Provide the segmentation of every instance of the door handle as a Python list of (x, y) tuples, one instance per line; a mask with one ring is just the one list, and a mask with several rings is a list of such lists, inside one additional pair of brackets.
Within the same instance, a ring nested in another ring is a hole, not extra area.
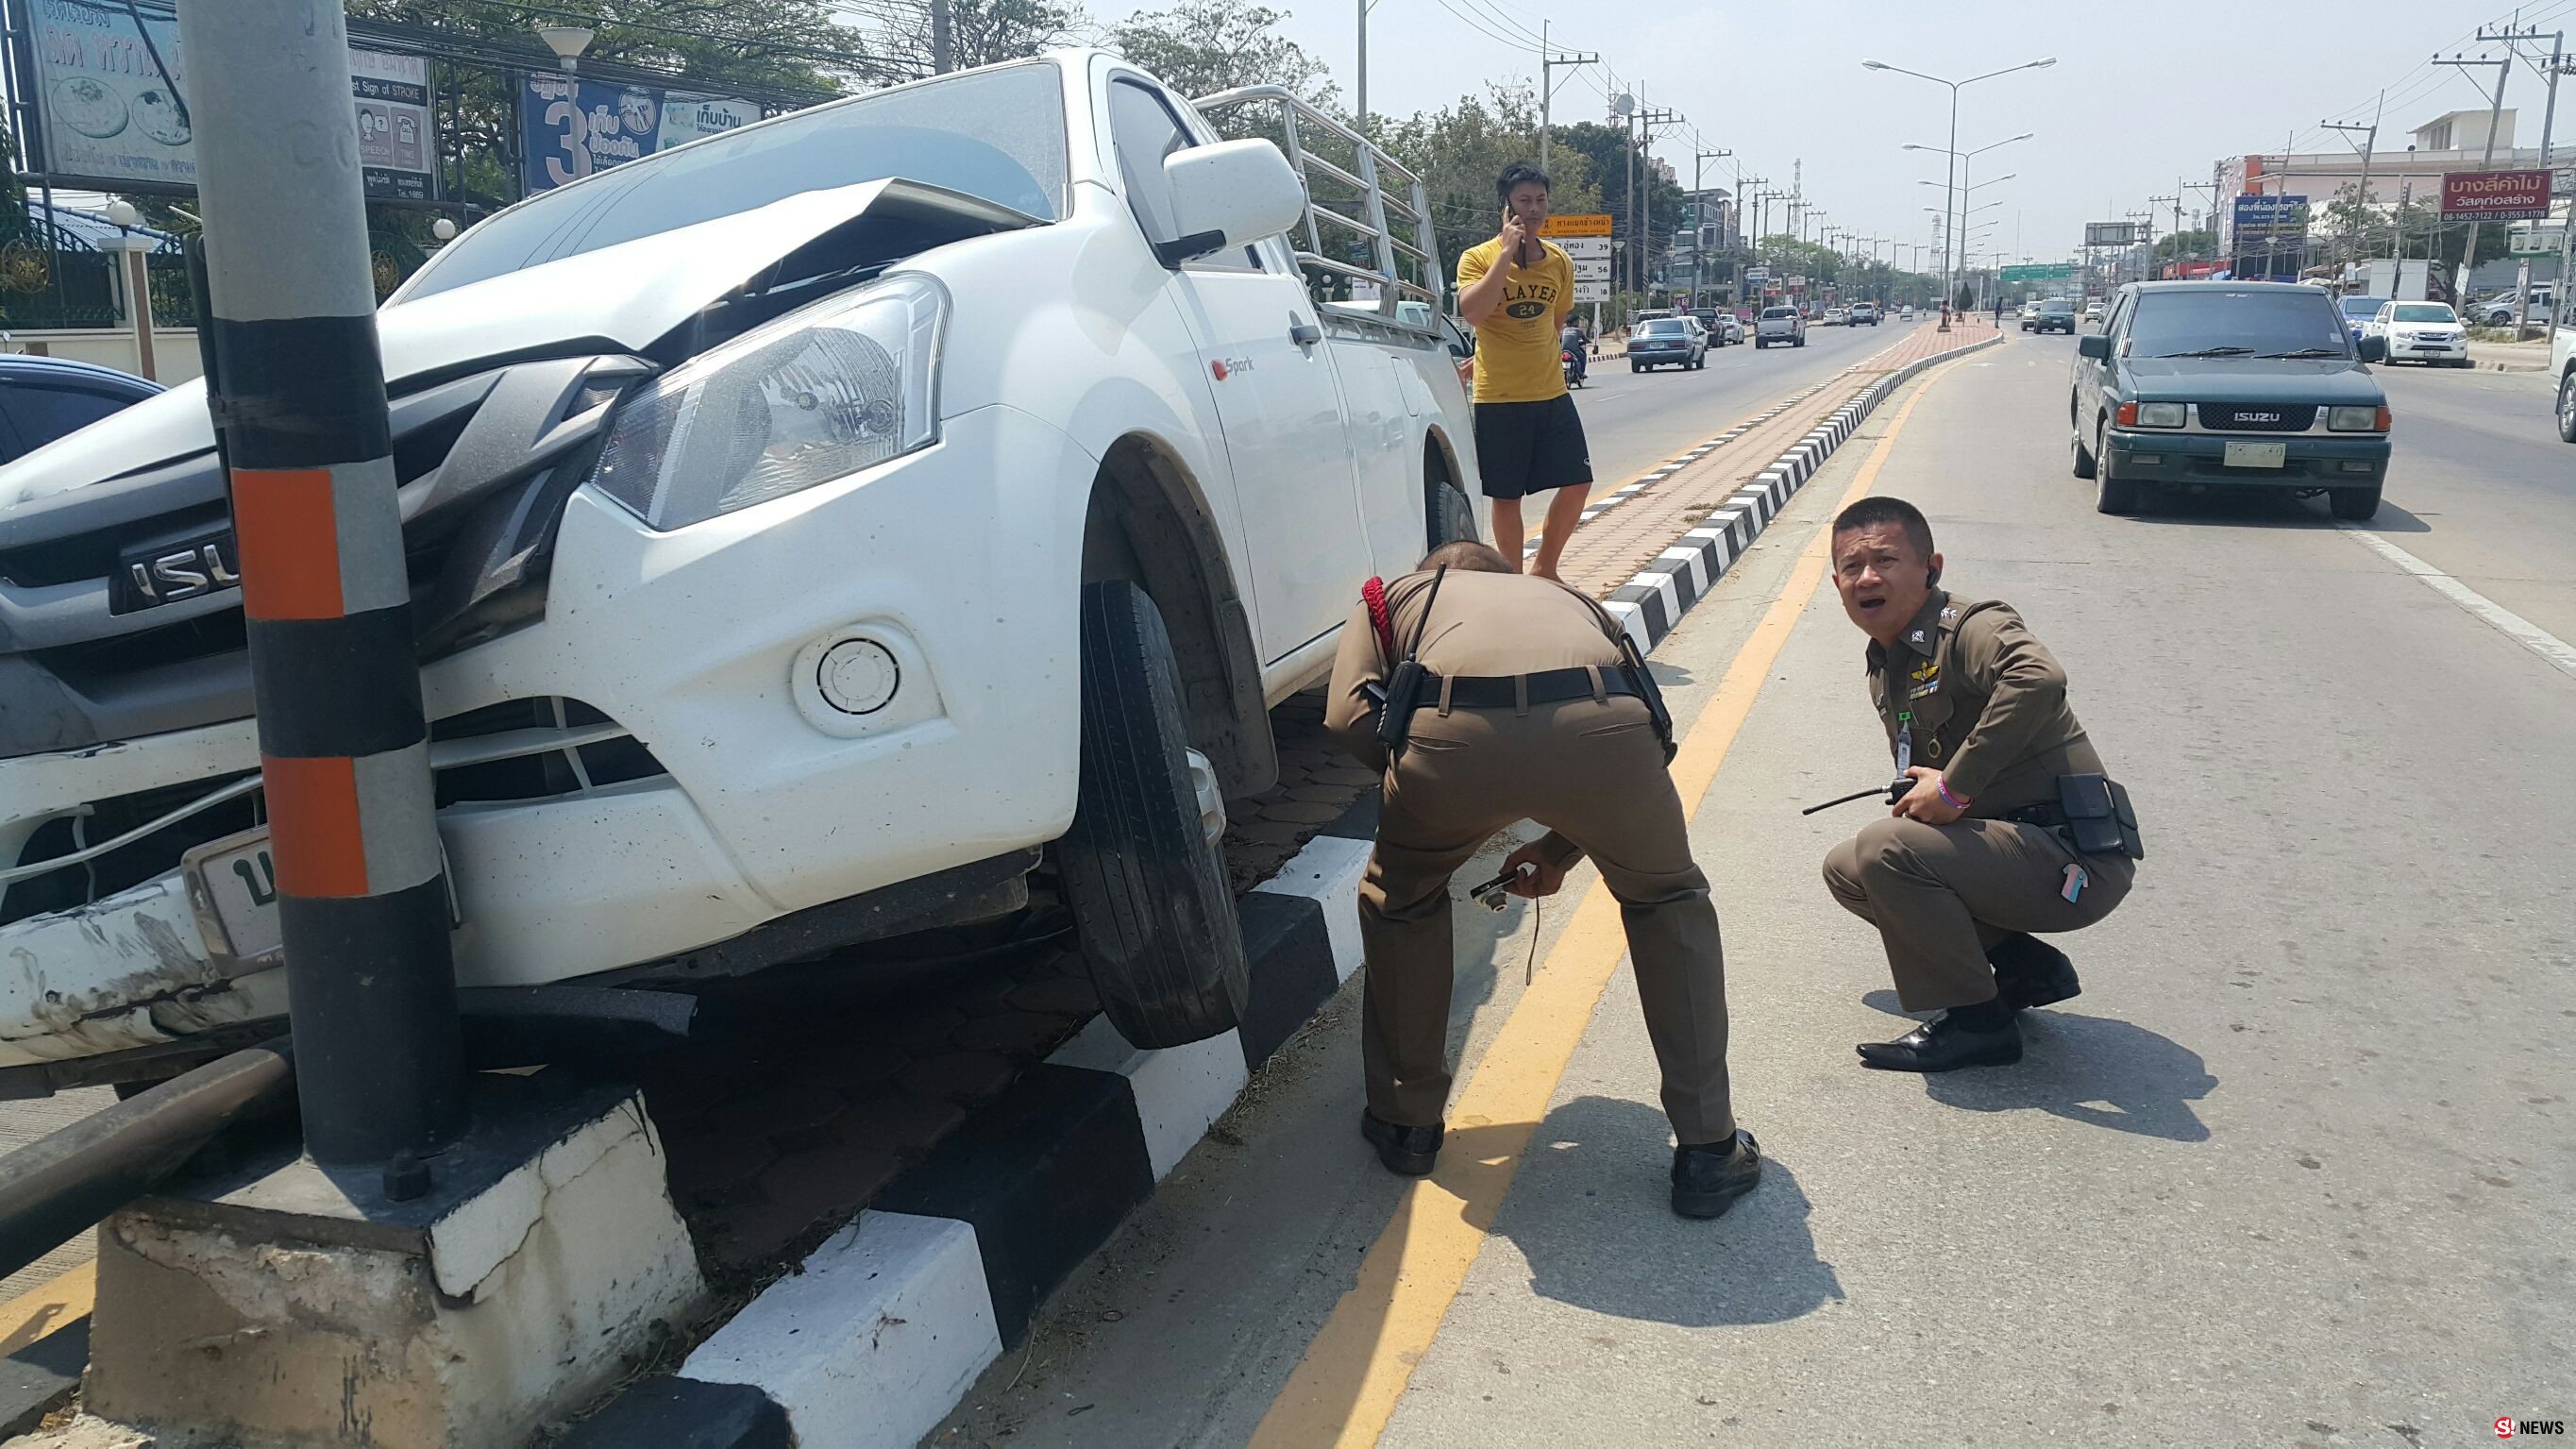
[(1315, 346), (1323, 340), (1323, 332), (1320, 325), (1302, 320), (1292, 313), (1290, 317), (1289, 335), (1293, 343), (1302, 348)]

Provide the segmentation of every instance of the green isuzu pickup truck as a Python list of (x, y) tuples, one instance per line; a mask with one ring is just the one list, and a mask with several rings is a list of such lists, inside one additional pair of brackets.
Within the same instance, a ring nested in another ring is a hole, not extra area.
[(2099, 512), (2134, 512), (2146, 489), (2283, 488), (2301, 497), (2325, 495), (2336, 518), (2367, 521), (2378, 509), (2389, 458), (2391, 420), (2385, 394), (2367, 364), (2385, 359), (2385, 342), (2376, 337), (2353, 340), (2331, 297), (2318, 288), (2287, 283), (2153, 282), (2127, 285), (2116, 294), (2100, 332), (2080, 337), (2070, 393), (2071, 452), (2075, 476), (2097, 480)]

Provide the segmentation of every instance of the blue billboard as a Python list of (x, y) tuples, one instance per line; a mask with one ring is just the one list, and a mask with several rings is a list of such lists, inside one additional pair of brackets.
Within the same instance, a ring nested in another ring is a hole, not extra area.
[(673, 94), (655, 87), (585, 80), (565, 75), (531, 75), (525, 78), (520, 100), (524, 188), (531, 192), (562, 185), (598, 171), (761, 119), (761, 107), (750, 101)]

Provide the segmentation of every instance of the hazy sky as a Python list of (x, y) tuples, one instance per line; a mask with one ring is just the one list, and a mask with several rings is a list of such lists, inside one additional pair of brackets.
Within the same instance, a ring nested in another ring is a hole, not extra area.
[[(1657, 150), (1689, 185), (1694, 127), (1708, 150), (1733, 149), (1737, 158), (1707, 163), (1711, 186), (1747, 174), (1787, 186), (1793, 158), (1803, 158), (1806, 196), (1836, 226), (1911, 243), (1931, 241), (1929, 207), (1940, 205), (1941, 156), (1900, 150), (1902, 142), (1947, 145), (1949, 88), (1859, 65), (1865, 57), (1957, 79), (2053, 54), (2057, 65), (1973, 84), (1960, 94), (1958, 150), (2029, 131), (2036, 137), (1978, 157), (1969, 177), (2015, 175), (1974, 195), (1972, 205), (2000, 199), (1993, 241), (2040, 259), (2060, 259), (2081, 242), (2081, 223), (2144, 209), (2146, 197), (2175, 194), (2176, 180), (2206, 182), (2218, 158), (2279, 150), (2294, 129), (2299, 152), (2342, 144), (2320, 121), (2369, 120), (2380, 88), (2388, 90), (2381, 142), (2402, 150), (2407, 132), (2446, 111), (2484, 107), (2494, 71), (2430, 66), (2433, 52), (2477, 54), (2475, 30), (2515, 13), (2499, 0), (2347, 0), (2322, 8), (2187, 0), (2109, 5), (2023, 0), (1781, 0), (1761, 5), (1694, 0), (1378, 0), (1370, 15), (1370, 109), (1400, 113), (1440, 106), (1491, 81), (1532, 79), (1541, 20), (1558, 49), (1599, 51), (1605, 66), (1558, 72), (1557, 117), (1602, 120), (1605, 86), (1627, 85), (1646, 103), (1683, 112), (1692, 126), (1659, 135)], [(1353, 100), (1356, 0), (1269, 0), (1292, 13), (1284, 29), (1328, 64), (1347, 105)], [(2537, 145), (2546, 83), (2525, 66), (2506, 85), (2520, 145)], [(2523, 26), (2576, 33), (2576, 0), (2540, 0), (2520, 6)], [(2576, 140), (2576, 84), (2559, 132)], [(2171, 207), (2158, 204), (2157, 232), (2170, 229)]]

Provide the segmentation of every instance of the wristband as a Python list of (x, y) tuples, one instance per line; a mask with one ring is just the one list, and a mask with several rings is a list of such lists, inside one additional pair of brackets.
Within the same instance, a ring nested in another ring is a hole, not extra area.
[(1946, 778), (1936, 776), (1936, 793), (1952, 808), (1964, 811), (1972, 804), (1972, 798), (1964, 799), (1953, 795), (1947, 788)]

